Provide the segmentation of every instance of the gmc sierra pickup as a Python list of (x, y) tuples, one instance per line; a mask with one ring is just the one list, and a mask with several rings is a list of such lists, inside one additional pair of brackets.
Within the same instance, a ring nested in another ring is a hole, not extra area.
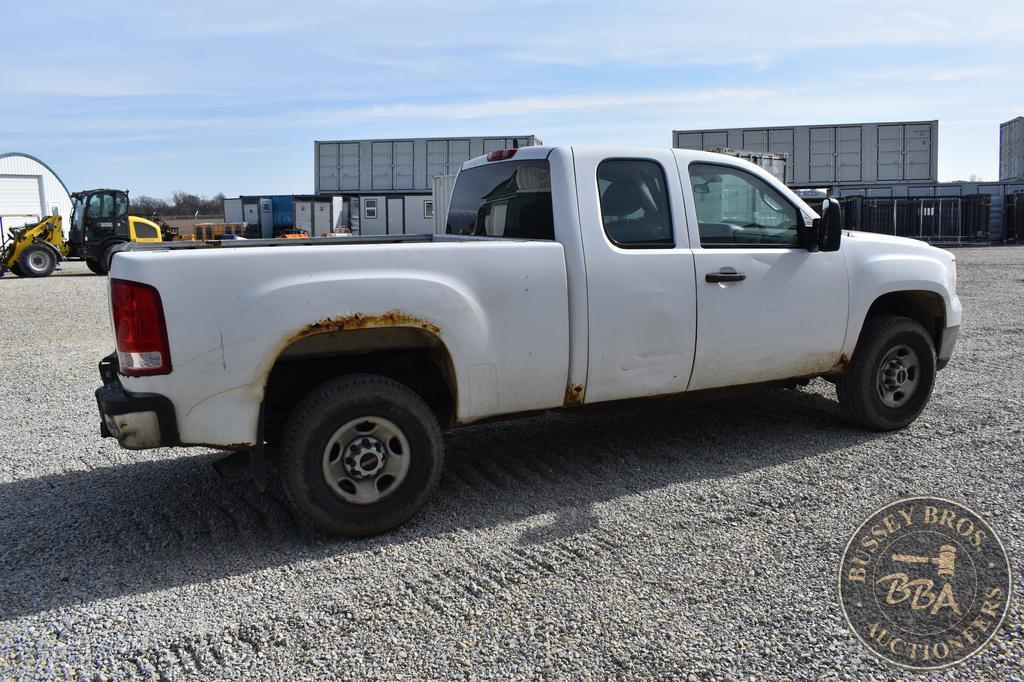
[(404, 522), (423, 505), (438, 484), (443, 462), (442, 429), (503, 416), (751, 384), (766, 384), (823, 376), (835, 383), (841, 408), (852, 421), (874, 430), (898, 429), (912, 422), (927, 404), (936, 374), (952, 355), (961, 319), (954, 255), (917, 241), (842, 230), (841, 208), (827, 200), (820, 217), (773, 176), (743, 160), (699, 151), (561, 147), (496, 151), (463, 164), (451, 197), (446, 234), (369, 238), (125, 245), (113, 257), (110, 284), (111, 319), (117, 350), (100, 363), (103, 386), (97, 392), (102, 434), (132, 449), (195, 445), (248, 452), (260, 481), (266, 456), (277, 456), (285, 490), (296, 509), (327, 533), (356, 536), (378, 533)]

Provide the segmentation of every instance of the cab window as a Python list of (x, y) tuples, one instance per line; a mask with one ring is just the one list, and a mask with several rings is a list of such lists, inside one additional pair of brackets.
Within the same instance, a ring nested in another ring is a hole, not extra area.
[(113, 197), (107, 193), (97, 193), (89, 197), (88, 201), (87, 216), (90, 218), (111, 218), (114, 212)]
[(157, 229), (154, 226), (140, 221), (133, 220), (132, 223), (136, 238), (141, 239), (153, 239), (158, 237)]
[(797, 208), (778, 191), (762, 179), (746, 171), (725, 165), (694, 163), (689, 168), (702, 248), (759, 245), (774, 247), (797, 247), (800, 243), (798, 228), (799, 223)]
[(625, 248), (666, 248), (674, 246), (665, 175), (661, 165), (651, 160), (633, 159), (613, 159), (604, 161), (598, 166), (597, 177), (603, 226), (607, 236), (612, 243)]
[(555, 240), (549, 162), (545, 159), (527, 159), (490, 163), (463, 170), (458, 175), (449, 206), (446, 230), (448, 234), (457, 234), (526, 239)]

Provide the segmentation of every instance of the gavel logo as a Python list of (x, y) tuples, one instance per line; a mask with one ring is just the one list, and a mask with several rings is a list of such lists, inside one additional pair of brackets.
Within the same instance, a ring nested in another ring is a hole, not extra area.
[(896, 554), (892, 555), (892, 560), (898, 562), (914, 564), (936, 564), (938, 576), (946, 578), (952, 578), (955, 574), (955, 570), (956, 548), (951, 545), (942, 545), (939, 549), (938, 557), (928, 557), (916, 555)]

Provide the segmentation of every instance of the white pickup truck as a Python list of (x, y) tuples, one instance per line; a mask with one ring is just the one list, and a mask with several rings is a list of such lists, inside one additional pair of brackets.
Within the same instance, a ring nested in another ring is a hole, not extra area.
[(397, 526), (419, 510), (438, 484), (443, 462), (442, 429), (530, 412), (824, 376), (835, 383), (841, 407), (851, 420), (873, 430), (899, 429), (914, 420), (927, 404), (935, 377), (952, 355), (961, 319), (953, 254), (917, 241), (843, 230), (841, 208), (828, 200), (820, 218), (795, 194), (762, 169), (733, 157), (695, 151), (615, 148), (532, 147), (495, 152), (465, 163), (453, 187), (446, 234), (365, 238), (125, 245), (113, 258), (109, 287), (116, 352), (100, 363), (103, 386), (97, 391), (102, 433), (133, 449), (192, 444), (248, 452), (260, 481), (266, 456), (276, 456), (285, 489), (296, 509), (329, 534), (368, 535)]

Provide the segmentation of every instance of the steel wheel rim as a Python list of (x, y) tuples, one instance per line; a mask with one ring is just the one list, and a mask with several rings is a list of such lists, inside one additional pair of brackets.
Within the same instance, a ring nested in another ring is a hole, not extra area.
[(917, 354), (911, 347), (905, 344), (899, 344), (889, 349), (883, 357), (878, 369), (876, 377), (876, 392), (882, 403), (889, 408), (900, 408), (907, 404), (916, 392), (920, 381), (921, 368)]
[(29, 268), (36, 272), (40, 272), (45, 270), (48, 264), (48, 259), (45, 253), (39, 252), (29, 253), (28, 264)]
[(411, 452), (407, 438), (400, 428), (389, 420), (375, 416), (364, 416), (349, 421), (334, 432), (327, 442), (322, 455), (322, 469), (325, 481), (334, 493), (346, 502), (358, 505), (373, 504), (389, 496), (400, 486), (408, 471)]

